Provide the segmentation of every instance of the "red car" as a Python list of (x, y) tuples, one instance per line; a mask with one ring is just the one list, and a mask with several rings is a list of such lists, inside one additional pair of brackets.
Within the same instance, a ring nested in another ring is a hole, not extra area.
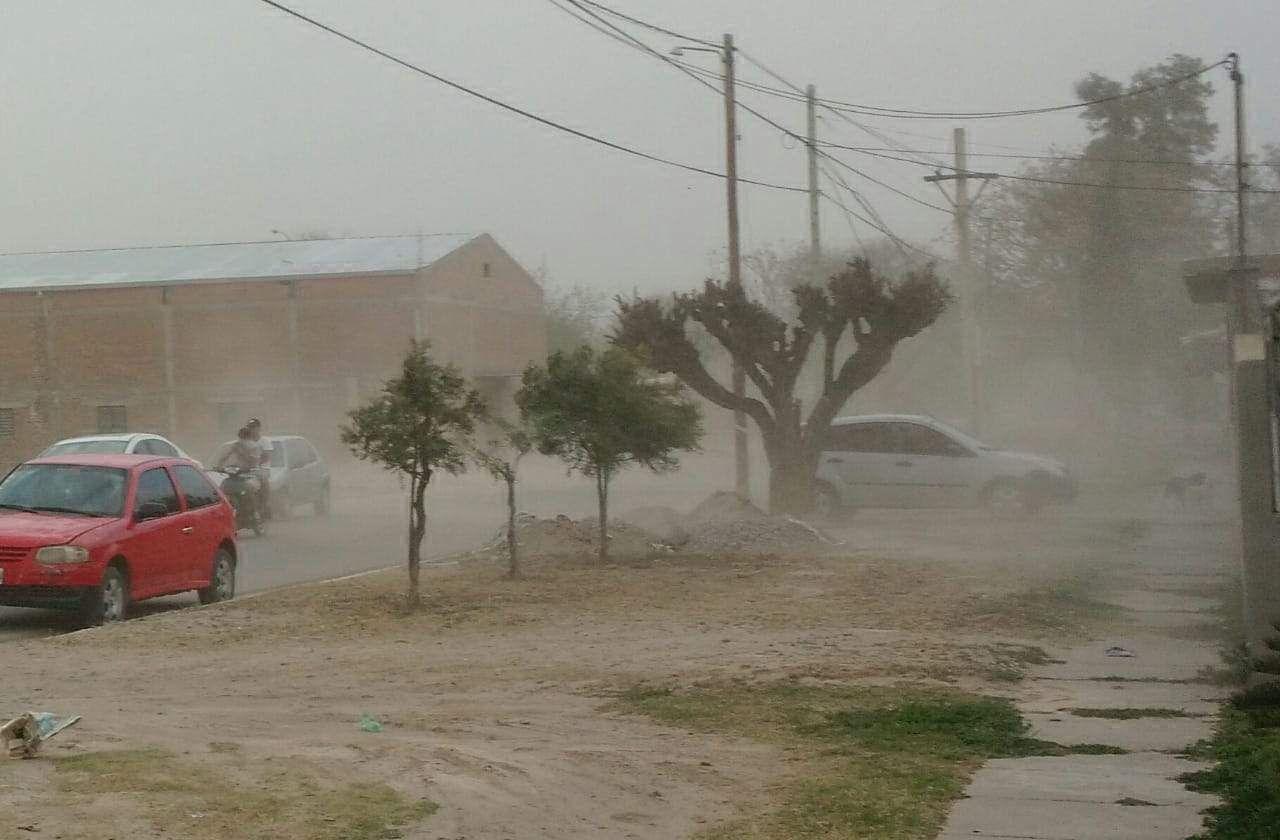
[(77, 610), (86, 625), (124, 620), (134, 601), (193, 590), (205, 604), (229, 599), (234, 596), (238, 555), (233, 512), (228, 502), (196, 465), (185, 459), (147, 455), (66, 455), (33, 460), (15, 468), (0, 484), (0, 606), (67, 608)]

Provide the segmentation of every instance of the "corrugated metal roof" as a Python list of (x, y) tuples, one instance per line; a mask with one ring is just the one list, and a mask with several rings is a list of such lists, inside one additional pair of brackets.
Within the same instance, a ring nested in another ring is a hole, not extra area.
[(93, 288), (246, 279), (261, 279), (378, 273), (408, 273), (430, 265), (474, 239), (474, 235), (443, 234), (439, 235), (234, 243), (38, 253), (0, 254), (0, 292), (76, 288)]

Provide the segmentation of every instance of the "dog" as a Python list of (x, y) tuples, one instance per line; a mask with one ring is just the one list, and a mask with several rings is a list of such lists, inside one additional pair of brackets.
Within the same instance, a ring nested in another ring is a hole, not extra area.
[(1207, 475), (1203, 472), (1196, 472), (1188, 475), (1171, 477), (1164, 484), (1164, 499), (1185, 506), (1188, 500), (1188, 495), (1193, 488), (1203, 488), (1207, 483)]

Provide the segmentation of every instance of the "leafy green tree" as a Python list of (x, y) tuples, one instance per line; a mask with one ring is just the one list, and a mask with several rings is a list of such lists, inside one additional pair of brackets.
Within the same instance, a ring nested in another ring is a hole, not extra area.
[(493, 422), (495, 433), (484, 444), (472, 447), (472, 456), (476, 463), (496, 480), (504, 482), (506, 489), (507, 514), (507, 528), (506, 535), (509, 559), (508, 577), (515, 578), (520, 576), (520, 569), (516, 531), (516, 489), (519, 461), (533, 449), (533, 440), (527, 428), (499, 418)]
[(484, 415), (484, 405), (478, 393), (470, 387), (456, 367), (436, 364), (429, 355), (427, 343), (414, 342), (402, 363), (400, 375), (386, 382), (380, 396), (349, 413), (350, 423), (341, 429), (342, 440), (357, 457), (382, 465), (386, 469), (403, 474), (409, 478), (410, 512), (408, 551), (409, 605), (415, 609), (421, 602), (419, 583), (421, 548), (426, 531), (426, 490), (436, 471), (458, 474), (466, 469), (466, 452), (461, 442), (474, 432), (476, 421)]
[[(806, 513), (812, 506), (817, 461), (827, 442), (831, 421), (854, 393), (872, 381), (889, 362), (898, 343), (924, 330), (941, 315), (951, 298), (931, 266), (908, 272), (901, 282), (893, 283), (859, 258), (829, 279), (824, 287), (802, 282), (792, 288), (795, 316), (787, 319), (747, 295), (743, 289), (709, 279), (700, 291), (676, 295), (669, 306), (654, 298), (619, 299), (616, 331), (611, 338), (615, 345), (639, 353), (654, 370), (673, 373), (694, 391), (721, 408), (744, 411), (759, 427), (770, 468), (770, 509), (774, 512)], [(691, 327), (698, 324), (740, 364), (756, 393), (740, 399), (711, 373), (690, 336)], [(821, 390), (805, 418), (796, 395), (797, 383), (809, 357), (816, 353), (821, 361)]]
[(648, 376), (634, 356), (614, 346), (599, 352), (585, 345), (570, 353), (556, 352), (549, 357), (545, 367), (535, 365), (526, 370), (516, 399), (539, 452), (561, 458), (571, 469), (596, 480), (599, 512), (599, 558), (602, 563), (608, 559), (608, 491), (610, 482), (620, 470), (634, 463), (659, 473), (678, 468), (677, 452), (696, 450), (703, 433), (699, 407), (683, 397), (678, 383)]

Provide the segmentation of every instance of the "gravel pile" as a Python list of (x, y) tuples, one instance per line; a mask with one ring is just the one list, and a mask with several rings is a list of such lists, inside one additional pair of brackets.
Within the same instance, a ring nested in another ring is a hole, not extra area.
[(805, 523), (788, 517), (761, 516), (753, 519), (733, 519), (705, 522), (691, 527), (688, 540), (679, 548), (684, 551), (701, 554), (784, 552), (799, 549), (813, 549), (840, 543)]
[[(550, 519), (541, 519), (531, 514), (524, 513), (517, 515), (516, 534), (522, 557), (539, 558), (587, 557), (598, 550), (598, 525), (595, 519), (574, 520), (563, 514)], [(664, 544), (651, 533), (626, 522), (614, 521), (609, 525), (610, 555), (619, 558), (645, 557), (658, 551), (667, 550)], [(506, 530), (504, 526), (487, 544), (469, 553), (467, 557), (476, 559), (507, 560)]]

